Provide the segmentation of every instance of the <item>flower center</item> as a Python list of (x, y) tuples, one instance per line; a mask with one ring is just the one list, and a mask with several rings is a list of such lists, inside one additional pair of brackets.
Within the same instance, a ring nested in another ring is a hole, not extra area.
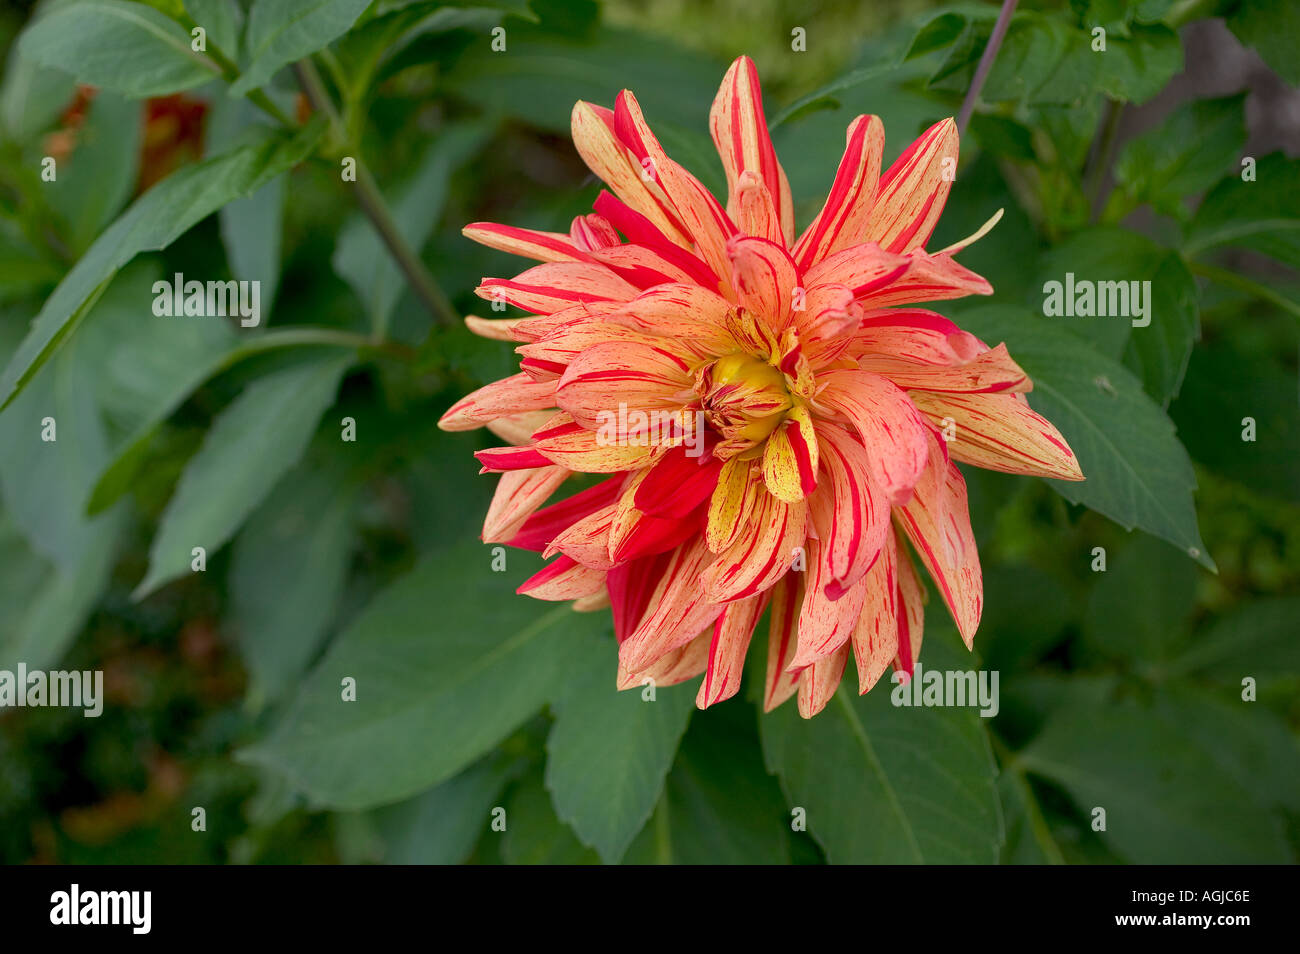
[(730, 456), (766, 439), (781, 422), (793, 405), (784, 373), (765, 359), (739, 352), (723, 356), (700, 370), (695, 386), (708, 421), (724, 440), (723, 456)]

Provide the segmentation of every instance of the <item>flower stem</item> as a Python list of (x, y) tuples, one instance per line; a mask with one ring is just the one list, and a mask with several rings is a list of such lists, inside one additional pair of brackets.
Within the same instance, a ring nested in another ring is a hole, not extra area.
[(986, 80), (1007, 31), (1018, 0), (1004, 0), (988, 42), (982, 54), (973, 79), (958, 116), (957, 123), (959, 135), (964, 135), (980, 91)]
[[(355, 156), (357, 201), (425, 309), (440, 323), (451, 326), (460, 320), (452, 304), (401, 233), (372, 175), (360, 156)], [(319, 74), (310, 59), (304, 58), (293, 65), (300, 86), (314, 109), (326, 116), (336, 135), (343, 139), (346, 135), (345, 126), (326, 90)], [(382, 340), (386, 337), (386, 318), (380, 317), (373, 329), (375, 339)], [(348, 144), (355, 153), (356, 144)]]

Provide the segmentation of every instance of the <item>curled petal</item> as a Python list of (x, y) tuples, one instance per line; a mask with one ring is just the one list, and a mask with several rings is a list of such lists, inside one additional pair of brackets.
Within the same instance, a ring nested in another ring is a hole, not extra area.
[[(759, 79), (752, 60), (743, 55), (733, 63), (723, 80), (710, 112), (710, 129), (726, 173), (730, 198), (728, 210), (734, 214), (737, 207), (741, 176), (746, 172), (752, 172), (760, 181), (774, 201), (775, 208), (780, 209), (789, 188), (779, 164), (769, 134), (763, 110)], [(788, 223), (781, 223), (782, 245), (793, 241), (793, 217), (791, 213)]]
[(856, 429), (867, 452), (868, 475), (873, 484), (885, 493), (892, 504), (897, 505), (907, 499), (925, 467), (927, 460), (927, 426), (907, 395), (886, 379), (866, 371), (847, 369), (830, 371), (819, 376), (818, 383), (822, 386), (817, 401), (840, 414)]
[(1023, 392), (1033, 388), (1028, 376), (1010, 356), (1004, 344), (1000, 344), (994, 348), (984, 351), (967, 361), (944, 365), (938, 365), (878, 354), (863, 355), (858, 362), (860, 368), (886, 377), (902, 389), (930, 392), (956, 393)]
[(727, 244), (727, 254), (731, 263), (732, 282), (740, 306), (759, 320), (771, 331), (779, 333), (789, 321), (794, 290), (798, 283), (798, 273), (788, 253), (783, 247), (764, 239), (748, 237), (735, 237)]

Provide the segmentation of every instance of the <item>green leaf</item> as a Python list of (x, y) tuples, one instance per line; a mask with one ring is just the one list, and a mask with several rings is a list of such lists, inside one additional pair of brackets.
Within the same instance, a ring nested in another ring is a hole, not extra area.
[(230, 96), (243, 96), (266, 83), (281, 67), (318, 51), (348, 31), (369, 5), (370, 0), (301, 0), (295, 3), (286, 3), (281, 0), (256, 0), (249, 14), (245, 45), (250, 64), (229, 90)]
[(19, 143), (26, 143), (53, 124), (73, 100), (76, 90), (76, 79), (61, 70), (40, 66), (11, 44), (6, 57), (3, 86), (0, 90), (0, 115), (6, 138)]
[(243, 25), (244, 13), (237, 0), (184, 0), (184, 8), (196, 24), (204, 28), (209, 47), (214, 46), (234, 61), (240, 58), (240, 37)]
[(123, 367), (123, 377), (133, 374), (144, 376), (133, 379), (136, 384), (143, 380), (149, 384), (148, 402), (128, 429), (130, 435), (116, 447), (107, 466), (102, 470), (87, 502), (87, 512), (92, 515), (108, 507), (130, 488), (133, 479), (146, 459), (150, 445), (161, 424), (176, 411), (200, 385), (247, 358), (279, 349), (320, 346), (339, 347), (341, 343), (329, 329), (298, 327), (280, 329), (248, 337), (235, 346), (230, 343), (238, 340), (227, 325), (201, 320), (169, 320), (155, 335), (155, 346), (143, 354), (135, 347), (111, 359), (111, 364)]
[(1300, 617), (1300, 597), (1279, 597), (1246, 604), (1217, 620), (1203, 633), (1198, 634), (1190, 647), (1167, 669), (1171, 676), (1197, 675), (1215, 681), (1224, 681), (1239, 685), (1242, 677), (1248, 675), (1261, 679), (1274, 675), (1300, 673), (1300, 642), (1295, 635), (1296, 620)]
[(165, 511), (151, 548), (149, 572), (133, 593), (137, 600), (190, 569), (193, 547), (203, 547), (210, 557), (230, 538), (280, 478), (299, 458), (317, 427), (321, 415), (333, 402), (341, 376), (353, 360), (349, 357), (310, 361), (257, 378), (216, 418), (197, 454), (190, 460)]
[(1240, 173), (1226, 176), (1204, 199), (1192, 220), (1184, 246), (1184, 253), (1190, 257), (1224, 246), (1244, 247), (1275, 259), (1295, 269), (1300, 269), (1300, 161), (1287, 159), (1282, 153), (1274, 153), (1260, 159), (1255, 167), (1253, 180), (1243, 180)]
[(523, 25), (510, 28), (506, 53), (492, 51), (489, 36), (479, 36), (444, 77), (446, 91), (480, 105), (486, 113), (516, 117), (529, 124), (568, 135), (573, 105), (578, 99), (611, 106), (620, 89), (633, 89), (652, 127), (665, 120), (687, 129), (703, 129), (724, 68), (711, 60), (668, 44), (647, 43), (643, 36), (630, 31), (600, 27), (592, 40)]
[[(587, 634), (609, 626), (602, 614), (576, 614), (566, 605), (540, 611), (537, 602), (514, 595), (517, 574), (491, 572), (491, 551), (476, 542), (437, 551), (378, 596), (337, 640), (304, 683), (269, 738), (244, 753), (245, 758), (282, 774), (317, 804), (339, 808), (365, 808), (407, 798), (454, 775), (487, 752), (553, 698), (568, 679), (576, 647), (587, 645)], [(355, 679), (356, 701), (342, 701), (341, 680)]]
[(120, 210), (130, 197), (135, 188), (143, 125), (140, 104), (106, 90), (98, 93), (90, 104), (84, 125), (78, 130), (75, 151), (58, 169), (56, 181), (49, 184), (49, 202), (69, 225), (71, 245), (78, 252), (88, 247), (98, 233)]
[(1243, 106), (1245, 94), (1220, 99), (1192, 101), (1179, 106), (1160, 125), (1126, 144), (1115, 164), (1114, 171), (1117, 184), (1132, 204), (1149, 203), (1159, 211), (1184, 220), (1192, 216), (1186, 204), (1188, 198), (1204, 192), (1237, 166), (1237, 159), (1246, 140)]
[(30, 669), (45, 669), (56, 665), (82, 628), (108, 585), (118, 537), (124, 523), (124, 512), (118, 511), (104, 517), (73, 565), (66, 569), (48, 564), (30, 551), (18, 533), (8, 525), (6, 515), (0, 514), (0, 594), (7, 606), (21, 607), (18, 612), (6, 613), (0, 624), (0, 669), (15, 671), (20, 662)]
[[(1128, 294), (1135, 282), (1149, 282), (1149, 295), (1142, 291), (1146, 311), (1143, 318), (1121, 316), (1057, 317), (1050, 319), (1093, 343), (1099, 352), (1111, 358), (1121, 358), (1142, 377), (1146, 392), (1164, 407), (1179, 391), (1199, 329), (1199, 292), (1193, 276), (1180, 255), (1131, 230), (1115, 227), (1096, 227), (1079, 232), (1042, 256), (1039, 282), (1030, 297), (1045, 301), (1047, 280), (1065, 285), (1068, 273), (1073, 275), (1076, 289), (1081, 281), (1096, 283), (1094, 312), (1100, 310), (1104, 282), (1121, 282), (1119, 301), (1108, 297), (1108, 309), (1118, 302), (1122, 310), (1136, 311)], [(1147, 325), (1135, 325), (1133, 321), (1147, 321)]]
[(501, 858), (509, 865), (595, 865), (601, 863), (598, 855), (579, 841), (575, 834), (556, 817), (540, 771), (524, 778), (512, 791), (506, 805), (506, 829), (504, 833), (491, 835), (500, 838)]
[[(945, 863), (994, 863), (1002, 840), (1002, 824), (995, 783), (996, 772), (982, 719), (973, 708), (921, 708), (892, 705), (890, 684), (879, 684), (865, 697), (857, 695), (851, 674), (825, 709), (811, 720), (801, 719), (792, 701), (760, 717), (760, 730), (767, 766), (778, 775), (789, 805), (806, 810), (808, 827), (834, 864)], [(973, 669), (976, 664), (972, 657), (958, 654), (949, 644), (957, 640), (949, 627), (928, 634), (922, 659), (924, 669)]]
[(1200, 538), (1192, 495), (1196, 482), (1191, 463), (1167, 415), (1142, 391), (1140, 383), (1125, 368), (1091, 349), (1082, 340), (1057, 326), (1052, 319), (1035, 318), (1023, 310), (1007, 306), (989, 306), (962, 313), (961, 326), (991, 344), (1003, 342), (1034, 382), (1031, 404), (1060, 430), (1077, 457), (1086, 480), (1079, 482), (1047, 480), (1066, 500), (1094, 509), (1128, 529), (1138, 528), (1170, 542), (1211, 570), (1215, 568)]
[(1110, 657), (1129, 660), (1138, 667), (1153, 666), (1166, 659), (1187, 640), (1190, 615), (1194, 605), (1197, 577), (1194, 564), (1153, 537), (1141, 536), (1130, 542), (1111, 557), (1104, 573), (1100, 573), (1090, 598), (1084, 622), (1085, 640)]
[[(390, 203), (398, 230), (413, 249), (422, 248), (438, 222), (447, 198), (449, 181), (453, 172), (477, 152), (486, 139), (487, 128), (477, 122), (450, 126), (430, 145), (413, 177), (395, 192)], [(336, 273), (346, 280), (363, 304), (374, 327), (384, 327), (406, 286), (397, 266), (368, 219), (358, 214), (351, 217), (342, 230), (331, 262)]]
[(453, 778), (412, 799), (376, 810), (373, 815), (374, 822), (387, 847), (384, 859), (389, 864), (416, 865), (445, 865), (462, 863), (470, 853), (481, 834), (488, 829), (492, 810), (506, 786), (520, 768), (519, 760), (497, 753), (480, 761)]
[(1256, 49), (1265, 62), (1292, 86), (1300, 85), (1300, 65), (1295, 54), (1300, 45), (1300, 10), (1291, 0), (1238, 0), (1226, 18), (1228, 26), (1241, 42)]
[(64, 70), (82, 82), (116, 91), (133, 98), (158, 96), (188, 89), (220, 76), (220, 68), (208, 58), (191, 49), (191, 37), (181, 26), (153, 8), (140, 3), (117, 0), (83, 0), (58, 7), (32, 24), (18, 40), (21, 54), (39, 64)]
[(310, 152), (324, 128), (318, 120), (287, 137), (278, 135), (238, 147), (218, 157), (179, 170), (136, 200), (92, 245), (45, 302), (30, 331), (0, 376), (0, 410), (7, 406), (20, 389), (69, 336), (113, 275), (139, 252), (165, 248), (188, 229), (233, 198), (250, 195), (275, 176), (299, 162)]
[(263, 317), (271, 310), (280, 278), (281, 237), (287, 181), (287, 174), (283, 173), (264, 184), (252, 196), (233, 200), (219, 210), (221, 237), (231, 272), (238, 281), (259, 281)]
[(617, 863), (654, 810), (681, 738), (694, 707), (696, 687), (691, 683), (654, 690), (654, 700), (646, 701), (640, 688), (620, 692), (615, 686), (617, 647), (608, 640), (592, 640), (584, 653), (587, 664), (573, 676), (573, 687), (556, 702), (556, 718), (547, 742), (546, 785), (552, 795), (557, 815), (573, 828), (583, 842), (595, 848), (606, 863)]
[(1132, 700), (1111, 700), (1104, 706), (1063, 704), (1019, 756), (1019, 762), (1030, 771), (1054, 781), (1069, 793), (1078, 810), (1079, 826), (1090, 827), (1094, 808), (1106, 809), (1106, 829), (1099, 835), (1112, 851), (1129, 861), (1146, 864), (1232, 864), (1292, 861), (1284, 846), (1283, 826), (1269, 808), (1269, 802), (1248, 774), (1239, 775), (1224, 759), (1224, 742), (1215, 739), (1211, 749), (1200, 737), (1213, 717), (1203, 703), (1174, 709), (1158, 695), (1156, 704), (1145, 705)]
[(787, 836), (791, 819), (776, 781), (765, 770), (753, 707), (740, 699), (694, 714), (670, 774), (660, 809), (667, 803), (668, 858), (676, 864), (789, 864), (790, 854)]
[(252, 696), (257, 699), (276, 698), (305, 671), (332, 625), (345, 582), (354, 541), (358, 488), (334, 456), (318, 460), (310, 458), (288, 473), (251, 517), (233, 543), (229, 582), (231, 614), (241, 652), (253, 681)]
[[(1300, 501), (1300, 455), (1288, 452), (1300, 442), (1300, 409), (1297, 405), (1295, 374), (1280, 361), (1244, 353), (1222, 337), (1211, 344), (1203, 344), (1194, 351), (1187, 380), (1170, 412), (1194, 460), (1258, 492), (1285, 500)], [(1255, 424), (1254, 441), (1243, 440), (1247, 417)]]

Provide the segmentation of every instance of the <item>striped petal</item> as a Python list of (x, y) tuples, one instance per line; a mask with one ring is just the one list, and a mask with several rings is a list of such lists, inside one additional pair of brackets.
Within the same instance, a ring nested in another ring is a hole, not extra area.
[(873, 484), (884, 492), (894, 506), (905, 501), (925, 468), (927, 460), (927, 426), (907, 395), (886, 379), (866, 371), (845, 369), (826, 372), (819, 376), (818, 383), (823, 386), (816, 400), (840, 414), (857, 430), (867, 451), (868, 476)]
[(539, 265), (525, 271), (512, 280), (489, 278), (484, 280), (474, 292), (482, 298), (493, 301), (503, 301), (536, 314), (548, 315), (579, 302), (626, 301), (636, 296), (639, 290), (605, 266), (591, 262), (558, 262)]
[(894, 662), (895, 669), (904, 672), (910, 677), (920, 656), (924, 630), (924, 607), (928, 599), (928, 594), (917, 573), (902, 541), (896, 537), (896, 544), (898, 589), (896, 599), (900, 607), (898, 615), (898, 654)]
[(598, 592), (604, 587), (606, 574), (603, 570), (597, 570), (586, 567), (566, 556), (561, 556), (518, 587), (516, 593), (547, 601), (561, 601), (577, 599), (590, 596)]
[(771, 610), (769, 618), (769, 638), (764, 695), (764, 711), (769, 712), (785, 701), (797, 691), (800, 677), (791, 675), (787, 670), (796, 650), (798, 614), (802, 599), (802, 574), (790, 572), (771, 588)]
[(649, 600), (649, 611), (636, 628), (620, 646), (620, 664), (630, 672), (638, 672), (698, 635), (704, 627), (711, 625), (724, 608), (708, 599), (699, 584), (699, 579), (713, 557), (700, 538), (673, 550), (667, 567)]
[(839, 594), (839, 598), (832, 600), (824, 590), (831, 577), (831, 557), (826, 546), (817, 540), (809, 539), (808, 546), (809, 578), (806, 582), (799, 618), (796, 654), (787, 667), (794, 674), (848, 645), (856, 627), (867, 596), (867, 582), (860, 579)]
[(993, 293), (992, 285), (980, 275), (961, 266), (949, 254), (939, 253), (931, 255), (919, 249), (915, 249), (906, 256), (909, 263), (907, 269), (889, 281), (861, 287), (858, 301), (865, 307), (872, 309), (890, 306), (961, 298), (970, 295), (989, 295)]
[(615, 129), (620, 141), (646, 168), (668, 197), (685, 230), (694, 239), (696, 252), (724, 282), (729, 274), (726, 252), (726, 241), (736, 233), (735, 225), (714, 198), (694, 176), (668, 157), (645, 121), (635, 97), (629, 90), (623, 90), (617, 98), (614, 115)]
[(846, 147), (830, 192), (822, 209), (795, 245), (792, 255), (800, 268), (805, 270), (840, 250), (859, 243), (875, 199), (879, 179), (884, 140), (883, 124), (877, 116), (862, 115), (854, 119), (847, 130)]
[(520, 373), (487, 385), (471, 393), (452, 406), (438, 422), (439, 428), (446, 431), (462, 431), (475, 429), (497, 418), (520, 412), (555, 408), (555, 382), (536, 382), (526, 374)]
[(659, 447), (652, 445), (641, 446), (627, 443), (610, 442), (595, 430), (586, 428), (574, 421), (571, 415), (563, 411), (556, 415), (541, 429), (534, 434), (535, 444), (530, 448), (547, 461), (567, 467), (571, 470), (588, 473), (613, 473), (637, 468), (650, 462), (661, 451)]
[(787, 413), (784, 421), (769, 435), (763, 451), (763, 475), (768, 490), (771, 494), (788, 503), (796, 503), (811, 494), (817, 486), (817, 472), (819, 460), (818, 443), (811, 416), (806, 407), (798, 404)]
[(760, 321), (772, 332), (781, 332), (789, 322), (794, 291), (799, 282), (797, 270), (789, 254), (783, 247), (765, 239), (739, 236), (731, 239), (727, 246), (727, 254), (731, 263), (732, 284), (741, 307)]
[(543, 262), (580, 262), (589, 260), (588, 254), (576, 246), (569, 234), (539, 231), (486, 222), (475, 222), (463, 227), (462, 233), (466, 238), (491, 248)]
[(626, 205), (650, 221), (668, 239), (685, 248), (691, 248), (691, 239), (655, 178), (619, 140), (615, 132), (613, 111), (580, 100), (573, 108), (571, 119), (572, 138), (577, 150), (587, 165), (613, 192)]
[(697, 694), (696, 706), (703, 709), (735, 695), (740, 687), (745, 656), (754, 630), (758, 624), (768, 601), (768, 593), (761, 593), (747, 599), (729, 603), (716, 621), (711, 635), (706, 675)]
[(990, 470), (1076, 481), (1084, 479), (1076, 457), (1058, 430), (1047, 420), (1011, 394), (936, 394), (916, 391), (910, 394), (918, 409), (930, 419), (941, 432), (948, 432), (947, 423), (953, 424), (948, 449), (953, 458)]
[(888, 251), (873, 243), (854, 245), (836, 252), (811, 267), (804, 276), (804, 284), (810, 290), (822, 284), (842, 285), (851, 289), (856, 299), (864, 299), (879, 293), (881, 289), (892, 288), (915, 264), (908, 256)]
[(666, 654), (646, 668), (638, 672), (630, 672), (619, 664), (616, 686), (619, 691), (649, 685), (657, 687), (667, 687), (681, 683), (697, 676), (708, 666), (712, 629), (703, 632), (684, 645)]
[(939, 589), (965, 642), (971, 647), (982, 611), (982, 577), (978, 553), (970, 523), (965, 482), (955, 464), (949, 461), (938, 439), (930, 437), (929, 478), (917, 484), (911, 500), (895, 510), (895, 516)]
[(759, 492), (750, 520), (743, 525), (734, 543), (719, 553), (717, 559), (704, 574), (700, 581), (712, 601), (720, 603), (751, 596), (769, 587), (787, 571), (795, 559), (795, 548), (804, 545), (806, 534), (806, 506), (804, 502), (789, 504), (764, 491)]
[(866, 354), (857, 361), (860, 368), (886, 377), (899, 387), (909, 390), (916, 389), (927, 392), (936, 392), (970, 394), (992, 392), (1024, 392), (1033, 388), (1028, 376), (1010, 356), (1004, 343), (993, 348), (982, 352), (970, 360), (949, 365), (930, 364), (881, 354)]
[(753, 172), (767, 190), (778, 210), (788, 205), (789, 215), (782, 215), (781, 230), (785, 245), (793, 241), (793, 205), (789, 198), (789, 188), (776, 156), (769, 134), (763, 110), (759, 79), (752, 60), (743, 55), (734, 61), (723, 80), (710, 112), (710, 130), (726, 173), (729, 192), (728, 212), (735, 215), (741, 178), (745, 172)]
[(559, 532), (549, 543), (543, 553), (543, 557), (548, 559), (558, 553), (562, 553), (583, 565), (594, 569), (609, 570), (615, 565), (609, 554), (609, 539), (617, 506), (611, 503), (581, 518)]
[(902, 609), (898, 588), (896, 544), (894, 530), (890, 527), (879, 557), (864, 577), (866, 592), (864, 603), (852, 636), (852, 642), (859, 681), (859, 694), (865, 694), (872, 688), (898, 655), (899, 637), (899, 624), (898, 615)]
[(610, 422), (616, 423), (622, 410), (624, 420), (632, 409), (647, 412), (680, 410), (684, 393), (689, 397), (692, 381), (687, 364), (669, 348), (631, 341), (596, 344), (574, 358), (560, 379), (554, 398), (561, 409), (569, 412), (578, 423), (589, 428), (610, 427), (609, 434), (617, 434)]
[(810, 512), (828, 564), (824, 584), (830, 599), (838, 600), (847, 589), (866, 575), (887, 543), (890, 531), (890, 507), (886, 496), (871, 482), (869, 456), (857, 439), (839, 427), (828, 424), (819, 428), (823, 482), (813, 498)]
[(902, 153), (881, 178), (877, 197), (863, 226), (863, 240), (876, 242), (888, 251), (902, 253), (924, 246), (929, 239), (946, 202), (958, 154), (958, 134), (955, 122), (949, 118), (935, 124)]
[(501, 475), (485, 518), (481, 537), (485, 543), (506, 542), (515, 536), (525, 522), (554, 492), (571, 473), (565, 468), (552, 465), (535, 469), (511, 471)]
[(830, 655), (822, 658), (803, 670), (799, 678), (797, 703), (799, 714), (806, 719), (811, 718), (823, 710), (833, 696), (839, 684), (846, 666), (850, 648), (847, 643)]
[(760, 463), (733, 457), (724, 463), (711, 498), (707, 518), (706, 541), (710, 551), (717, 553), (731, 546), (738, 538), (758, 505), (764, 485)]

